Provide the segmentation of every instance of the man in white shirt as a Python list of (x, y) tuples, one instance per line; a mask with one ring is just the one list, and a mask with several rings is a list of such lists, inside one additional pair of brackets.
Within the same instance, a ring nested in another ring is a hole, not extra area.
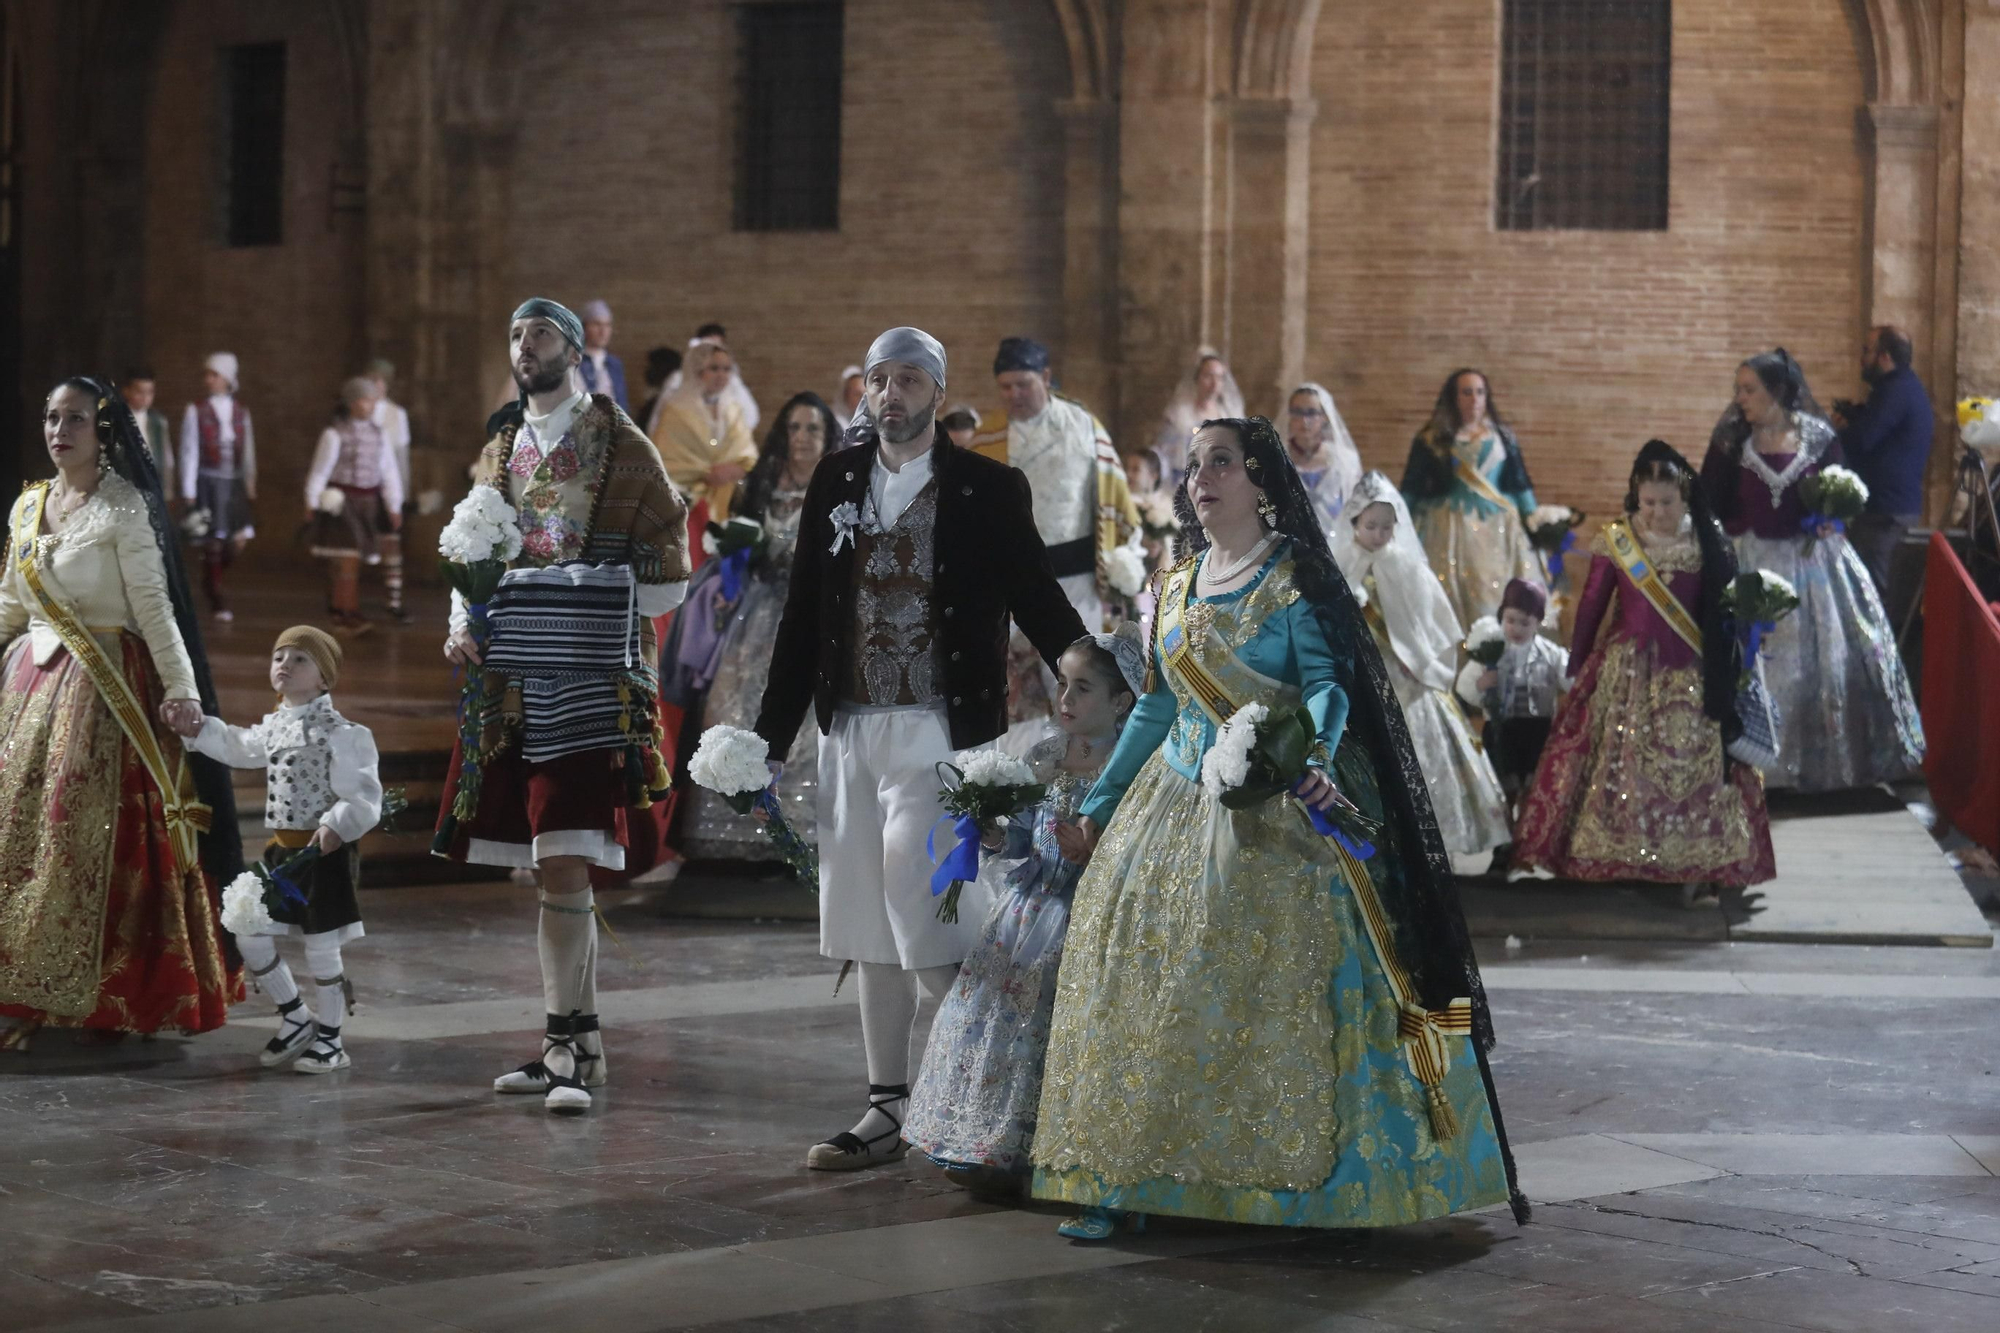
[(202, 536), (205, 592), (215, 619), (226, 623), (234, 618), (223, 585), (224, 573), (254, 534), (250, 506), (256, 500), (257, 478), (253, 428), (249, 412), (236, 397), (240, 381), (238, 358), (231, 352), (215, 352), (206, 359), (204, 374), (206, 397), (184, 409), (177, 480), (182, 500), (206, 517)]
[[(530, 588), (536, 615), (513, 614), (506, 580), (490, 605), (494, 623), (511, 626), (488, 646), (475, 639), (469, 610), (456, 591), (445, 655), (456, 664), (477, 667), (487, 646), (506, 647), (509, 687), (523, 705), (502, 723), (496, 714), (471, 750), (455, 744), (433, 851), (469, 863), (539, 870), (541, 886), (540, 953), (547, 1025), (541, 1058), (495, 1080), (495, 1092), (543, 1095), (550, 1112), (584, 1112), (607, 1075), (597, 1014), (595, 929), (590, 868), (625, 869), (628, 823), (668, 797), (670, 782), (660, 750), (657, 676), (631, 674), (632, 665), (659, 659), (654, 620), (681, 604), (689, 577), (686, 500), (672, 487), (654, 447), (621, 408), (585, 393), (581, 379), (585, 334), (577, 315), (553, 301), (535, 297), (518, 308), (509, 326), (509, 350), (521, 396), (490, 419), (474, 482), (495, 489), (516, 511), (522, 546), (506, 575), (516, 591)], [(637, 642), (620, 670), (619, 653), (588, 637), (611, 622), (625, 627), (611, 643)]]
[(1025, 480), (1018, 471), (952, 445), (935, 420), (947, 383), (945, 349), (924, 331), (904, 326), (881, 334), (865, 357), (869, 430), (821, 459), (804, 500), (792, 576), (757, 725), (778, 774), (809, 708), (822, 731), (818, 765), (821, 953), (858, 964), (863, 1043), (869, 1083), (867, 1109), (854, 1127), (808, 1149), (810, 1170), (854, 1170), (899, 1159), (908, 1148), (899, 1131), (908, 1100), (910, 1045), (920, 986), (935, 997), (947, 989), (984, 925), (986, 895), (969, 883), (955, 921), (939, 920), (926, 838), (942, 814), (935, 766), (963, 750), (986, 747), (1005, 728), (1005, 625), (1014, 616), (1045, 661), (1053, 662), (1085, 629), (1049, 570)]

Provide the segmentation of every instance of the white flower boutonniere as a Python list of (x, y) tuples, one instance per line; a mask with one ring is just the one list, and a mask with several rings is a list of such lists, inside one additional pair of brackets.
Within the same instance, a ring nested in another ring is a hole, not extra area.
[(859, 507), (851, 500), (836, 506), (829, 514), (829, 519), (836, 531), (836, 537), (829, 551), (829, 555), (837, 555), (844, 543), (851, 546), (855, 544), (854, 535), (860, 524)]

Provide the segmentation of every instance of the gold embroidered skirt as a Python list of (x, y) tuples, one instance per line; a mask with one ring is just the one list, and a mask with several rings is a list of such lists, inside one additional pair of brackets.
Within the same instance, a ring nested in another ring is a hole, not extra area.
[[(220, 1026), (242, 985), (224, 964), (216, 889), (197, 867), (184, 870), (175, 863), (158, 790), (86, 673), (64, 649), (39, 668), (24, 634), (0, 658), (0, 1013), (59, 1024), (145, 1033), (169, 1027), (202, 1032)], [(144, 643), (130, 634), (102, 640), (150, 718), (156, 715), (163, 692)], [(170, 768), (180, 762), (180, 739), (155, 721), (155, 730)]]
[(1454, 1038), (1444, 1092), (1461, 1128), (1442, 1143), (1432, 1134), (1424, 1090), (1403, 1058), (1394, 993), (1368, 941), (1355, 898), (1332, 849), (1288, 798), (1245, 811), (1227, 811), (1155, 753), (1134, 781), (1076, 890), (1047, 1056), (1034, 1150), (1036, 1196), (1083, 1204), (1255, 1223), (1306, 1226), (1395, 1225), (1507, 1200), (1504, 1169), (1481, 1078), (1467, 1038)]

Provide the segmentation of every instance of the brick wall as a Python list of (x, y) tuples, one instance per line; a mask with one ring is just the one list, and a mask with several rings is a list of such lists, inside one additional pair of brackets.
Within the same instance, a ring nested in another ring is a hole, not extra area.
[(1541, 497), (1609, 515), (1634, 452), (1650, 435), (1667, 438), (1697, 463), (1742, 356), (1781, 343), (1800, 360), (1820, 397), (1855, 396), (1864, 271), (1864, 182), (1856, 119), (1865, 94), (1855, 35), (1838, 0), (1746, 5), (1737, 0), (1678, 0), (1674, 6), (1670, 229), (1651, 233), (1499, 233), (1492, 228), (1498, 4), (1463, 0), (1408, 0), (1395, 6), (1327, 5), (1317, 30), (1312, 84), (1320, 107), (1313, 145), (1307, 370), (1331, 388), (1369, 464), (1399, 477), (1408, 446), (1445, 374), (1462, 363), (1482, 366), (1519, 433)]
[[(329, 193), (335, 159), (359, 138), (346, 64), (329, 6), (271, 5), (248, 0), (176, 5), (159, 54), (156, 91), (148, 139), (147, 224), (144, 242), (143, 360), (158, 373), (158, 404), (178, 432), (181, 411), (202, 391), (202, 361), (211, 350), (233, 350), (241, 361), (242, 399), (253, 415), (258, 449), (260, 553), (278, 557), (304, 518), (302, 489), (313, 446), (331, 411), (341, 381), (358, 369), (364, 353), (360, 218), (330, 214)], [(219, 144), (217, 47), (265, 41), (287, 42), (283, 244), (235, 250), (224, 245), (216, 189)]]
[[(742, 234), (730, 230), (735, 30), (726, 0), (687, 0), (672, 6), (625, 0), (571, 10), (567, 40), (525, 52), (521, 77), (550, 95), (528, 94), (517, 150), (513, 210), (506, 219), (517, 289), (576, 303), (603, 296), (618, 317), (613, 347), (625, 359), (636, 404), (646, 348), (682, 344), (703, 321), (726, 323), (746, 379), (767, 412), (803, 388), (831, 397), (842, 365), (859, 360), (875, 333), (901, 323), (921, 325), (943, 340), (952, 362), (952, 397), (996, 402), (989, 365), (1000, 337), (1024, 332), (1052, 339), (1060, 330), (1062, 139), (1053, 103), (1068, 92), (1067, 56), (1049, 8), (1016, 0), (850, 1), (846, 5), (840, 229), (837, 233)], [(496, 395), (506, 387), (502, 310), (486, 375)]]

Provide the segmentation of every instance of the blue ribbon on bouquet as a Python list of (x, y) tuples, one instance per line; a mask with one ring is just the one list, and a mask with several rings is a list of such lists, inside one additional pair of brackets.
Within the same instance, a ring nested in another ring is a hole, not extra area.
[(1775, 630), (1775, 620), (1763, 620), (1748, 623), (1745, 635), (1743, 671), (1753, 671), (1761, 645), (1762, 638)]
[(751, 550), (747, 545), (734, 551), (720, 561), (720, 577), (722, 598), (726, 601), (734, 603), (740, 595), (751, 557)]
[[(941, 817), (927, 835), (926, 852), (936, 865), (930, 883), (932, 896), (941, 896), (955, 881), (969, 882), (976, 878), (979, 866), (980, 834), (979, 820), (969, 815)], [(958, 842), (940, 862), (935, 846), (935, 836), (938, 828), (949, 822)]]
[(1357, 842), (1344, 833), (1325, 812), (1301, 798), (1301, 803), (1315, 831), (1324, 836), (1332, 838), (1358, 860), (1368, 860), (1376, 854), (1376, 848), (1372, 842)]
[(1822, 523), (1830, 526), (1834, 532), (1845, 534), (1846, 525), (1844, 520), (1815, 513), (1809, 513), (1802, 516), (1799, 529), (1808, 536), (1817, 536), (1817, 529)]
[(1550, 555), (1546, 563), (1551, 583), (1561, 578), (1566, 554), (1576, 549), (1577, 541), (1573, 528), (1565, 532), (1557, 548)]

